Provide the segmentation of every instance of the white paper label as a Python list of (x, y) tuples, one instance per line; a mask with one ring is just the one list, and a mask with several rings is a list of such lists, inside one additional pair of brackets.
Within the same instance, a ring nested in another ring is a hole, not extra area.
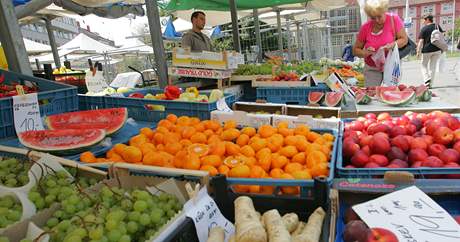
[(93, 76), (93, 72), (91, 70), (87, 70), (89, 71), (86, 71), (85, 80), (87, 88), (89, 92), (95, 92), (93, 93), (101, 92), (108, 87), (108, 86), (104, 79), (102, 71), (96, 71), (94, 75)]
[(214, 227), (219, 226), (224, 229), (225, 235), (225, 241), (228, 241), (230, 235), (234, 234), (234, 225), (223, 216), (214, 200), (208, 195), (206, 187), (203, 187), (198, 193), (196, 198), (188, 201), (184, 206), (186, 212), (186, 216), (192, 219), (195, 225), (198, 238), (200, 242), (206, 242), (208, 237), (208, 233), (210, 229)]
[(30, 94), (13, 96), (13, 107), (14, 121), (15, 129), (17, 134), (21, 133), (25, 131), (38, 130), (42, 130), (44, 129), (40, 114), (40, 111), (38, 102), (37, 93), (32, 93)]
[(397, 191), (358, 205), (353, 206), (353, 209), (370, 228), (383, 228), (389, 230), (395, 234), (401, 242), (414, 242), (418, 241), (423, 242), (456, 242), (460, 241), (460, 227), (448, 212), (447, 212), (428, 196), (415, 186)]
[(335, 92), (339, 92), (342, 91), (344, 92), (352, 98), (355, 99), (355, 94), (354, 92), (340, 76), (336, 73), (332, 73), (326, 80), (325, 82), (330, 89)]
[(225, 98), (219, 98), (221, 99), (217, 100), (216, 104), (217, 108), (217, 110), (227, 112), (232, 112), (232, 111), (228, 106), (225, 100)]

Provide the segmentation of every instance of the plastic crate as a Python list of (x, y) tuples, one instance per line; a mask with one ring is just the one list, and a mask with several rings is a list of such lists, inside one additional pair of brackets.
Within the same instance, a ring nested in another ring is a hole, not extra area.
[(309, 92), (315, 91), (316, 92), (325, 92), (330, 91), (326, 84), (321, 83), (316, 86), (312, 87), (258, 87), (256, 91), (257, 95), (257, 99), (264, 100), (271, 103), (294, 104), (304, 105), (308, 104), (308, 98)]
[[(382, 178), (387, 171), (400, 171), (409, 172), (415, 175), (416, 178), (421, 179), (430, 179), (443, 178), (439, 175), (460, 175), (460, 168), (430, 168), (426, 167), (416, 168), (345, 168), (345, 162), (343, 158), (343, 132), (342, 132), (338, 141), (337, 158), (337, 163), (336, 171), (339, 178)], [(352, 121), (356, 119), (343, 119), (341, 127), (345, 127), (345, 123)]]
[[(63, 84), (48, 80), (20, 74), (3, 70), (0, 70), (0, 76), (4, 75), (5, 79), (5, 83), (17, 82), (23, 85), (27, 80), (34, 83), (39, 87), (38, 99), (39, 103), (47, 103), (45, 104), (40, 104), (40, 113), (42, 116), (78, 110), (78, 103), (77, 88), (66, 84)], [(16, 136), (14, 125), (13, 110), (13, 97), (0, 98), (0, 139)]]

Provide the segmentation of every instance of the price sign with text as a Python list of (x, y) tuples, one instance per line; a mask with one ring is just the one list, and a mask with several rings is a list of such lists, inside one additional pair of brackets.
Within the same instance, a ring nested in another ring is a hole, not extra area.
[(353, 206), (353, 209), (370, 228), (380, 228), (387, 231), (380, 230), (383, 236), (396, 236), (400, 242), (455, 242), (460, 241), (460, 226), (449, 213), (440, 206), (427, 195), (415, 186), (412, 186), (407, 188), (385, 195), (373, 200), (357, 205)]
[(87, 72), (86, 70), (85, 80), (88, 91), (93, 92), (95, 93), (100, 92), (107, 88), (108, 86), (104, 79), (102, 71), (97, 71), (93, 73), (93, 71), (89, 70)]
[(225, 235), (225, 241), (228, 241), (229, 237), (234, 233), (234, 225), (223, 216), (214, 200), (209, 196), (205, 187), (198, 192), (197, 197), (188, 201), (184, 206), (186, 212), (186, 216), (192, 219), (195, 225), (197, 234), (200, 242), (206, 242), (208, 237), (208, 233), (211, 228), (219, 226), (224, 229)]
[(43, 130), (43, 124), (41, 119), (38, 100), (37, 93), (32, 93), (30, 94), (13, 96), (13, 107), (14, 121), (15, 129), (17, 134), (21, 133), (25, 131), (36, 130)]

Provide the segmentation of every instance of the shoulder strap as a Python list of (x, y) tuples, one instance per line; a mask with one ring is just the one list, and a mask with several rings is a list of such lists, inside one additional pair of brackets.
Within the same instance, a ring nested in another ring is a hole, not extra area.
[(397, 39), (396, 34), (395, 26), (394, 21), (394, 16), (392, 14), (390, 15), (391, 19), (392, 31), (393, 31), (394, 39), (395, 40)]

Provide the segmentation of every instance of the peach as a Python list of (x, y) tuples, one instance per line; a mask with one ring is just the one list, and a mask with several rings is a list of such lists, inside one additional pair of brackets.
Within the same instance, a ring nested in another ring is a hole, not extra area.
[(421, 162), (423, 163), (422, 165), (426, 167), (442, 167), (444, 164), (442, 160), (441, 161), (438, 157), (432, 156), (428, 156), (425, 161)]
[(445, 163), (459, 163), (460, 161), (460, 153), (458, 152), (454, 149), (447, 149), (445, 150), (439, 154), (439, 158)]
[(363, 167), (367, 162), (368, 164), (369, 159), (368, 155), (362, 151), (359, 151), (355, 153), (351, 159), (351, 164), (357, 167)]
[(427, 150), (429, 155), (434, 156), (439, 156), (440, 152), (441, 154), (446, 148), (444, 145), (440, 144), (433, 144), (429, 146)]
[(392, 138), (395, 137), (399, 135), (406, 135), (406, 128), (405, 128), (401, 126), (395, 126), (391, 129), (390, 133), (390, 137)]
[(458, 141), (453, 145), (453, 149), (454, 149), (458, 152), (460, 153), (460, 141)]
[(363, 122), (357, 121), (356, 120), (352, 122), (351, 123), (349, 126), (351, 130), (356, 131), (362, 131), (364, 129), (364, 125)]
[(433, 144), (434, 141), (432, 136), (426, 135), (422, 135), (421, 138), (423, 138), (426, 144), (429, 146), (432, 144)]
[(364, 117), (367, 119), (372, 119), (376, 120), (377, 118), (376, 114), (372, 113), (367, 113)]
[(411, 149), (419, 149), (417, 148), (421, 149), (426, 150), (428, 146), (427, 145), (424, 139), (420, 137), (416, 137), (418, 138), (414, 138), (414, 139), (410, 144)]
[(387, 133), (381, 132), (379, 132), (373, 135), (374, 138), (378, 137), (380, 138), (389, 139), (389, 135)]
[(460, 128), (460, 122), (457, 118), (453, 117), (449, 117), (448, 119), (447, 117), (447, 125), (451, 130), (455, 130), (459, 128)]
[(417, 148), (409, 151), (408, 158), (411, 163), (413, 163), (417, 161), (424, 161), (428, 156), (427, 152), (423, 149)]
[(376, 154), (369, 156), (369, 163), (373, 163), (377, 164), (377, 165), (382, 167), (387, 166), (389, 162), (387, 157), (383, 155)]
[(343, 153), (344, 157), (352, 157), (356, 152), (360, 150), (360, 146), (357, 144), (351, 141), (350, 141), (343, 143)]
[(372, 228), (371, 231), (368, 236), (367, 242), (397, 242), (399, 241), (396, 235), (392, 232), (386, 229), (380, 228)]
[(399, 167), (397, 168), (408, 168), (409, 166), (407, 162), (399, 159), (394, 159), (396, 160), (392, 160), (390, 163), (390, 165), (396, 166), (395, 165)]
[(363, 167), (366, 168), (379, 168), (380, 167), (377, 163), (373, 162), (369, 162)]
[(407, 155), (398, 147), (393, 146), (389, 152), (386, 155), (390, 161), (391, 160), (398, 159), (403, 160), (407, 160)]
[(377, 133), (380, 132), (388, 133), (390, 130), (390, 129), (387, 125), (379, 123), (375, 123), (370, 125), (369, 126), (367, 130), (368, 134), (372, 135)]
[(441, 127), (447, 127), (447, 121), (446, 121), (443, 119), (437, 119), (430, 120), (425, 123), (426, 133), (429, 135), (433, 135), (436, 131), (437, 130)]
[(415, 162), (409, 167), (414, 168), (419, 168), (423, 166), (423, 162), (421, 161), (417, 161)]
[(395, 146), (399, 148), (404, 152), (406, 152), (410, 149), (410, 145), (407, 139), (403, 136), (397, 136), (391, 140), (391, 145)]
[(386, 113), (380, 113), (377, 117), (377, 119), (378, 121), (391, 120), (391, 118), (392, 118), (390, 114), (385, 112)]
[(416, 129), (418, 128), (413, 124), (408, 124), (405, 126), (405, 130), (408, 135), (411, 135), (418, 131), (420, 129)]
[(387, 139), (380, 137), (373, 137), (373, 138), (370, 145), (369, 146), (373, 154), (385, 154), (390, 151), (391, 147), (390, 143)]
[(434, 142), (439, 144), (448, 145), (454, 140), (454, 134), (451, 129), (450, 129), (447, 127), (440, 127), (434, 132), (433, 137)]
[(361, 148), (361, 152), (362, 151), (369, 156), (371, 155), (370, 147), (368, 146), (363, 146), (365, 147)]
[(359, 144), (362, 148), (363, 147), (367, 145), (371, 145), (370, 144), (372, 140), (373, 136), (369, 135), (363, 135), (360, 137)]
[(370, 231), (366, 224), (362, 221), (358, 220), (354, 220), (347, 223), (344, 229), (343, 235), (343, 241), (345, 242), (366, 241), (370, 235)]

